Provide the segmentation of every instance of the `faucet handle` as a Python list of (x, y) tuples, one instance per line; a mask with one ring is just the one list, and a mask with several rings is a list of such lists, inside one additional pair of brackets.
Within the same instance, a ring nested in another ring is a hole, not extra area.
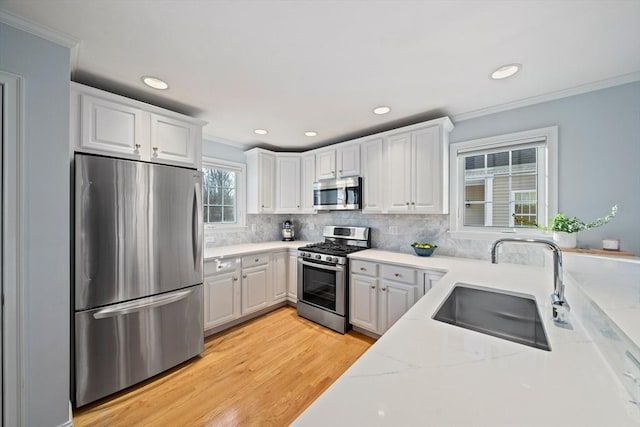
[(558, 323), (568, 323), (568, 314), (571, 308), (567, 300), (565, 299), (561, 299), (555, 292), (551, 296), (552, 307), (553, 311), (553, 320)]

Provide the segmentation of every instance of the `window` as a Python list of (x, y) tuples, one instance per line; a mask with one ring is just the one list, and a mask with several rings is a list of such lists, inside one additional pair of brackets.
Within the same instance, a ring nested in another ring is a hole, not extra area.
[(552, 127), (452, 144), (450, 148), (451, 168), (451, 232), (459, 231), (510, 232), (522, 234), (536, 234), (538, 224), (546, 224), (550, 214), (554, 214), (557, 204), (556, 194), (557, 178), (557, 127)]
[(245, 164), (205, 158), (203, 162), (203, 211), (204, 224), (209, 228), (226, 228), (243, 227), (245, 223), (244, 211), (245, 185)]

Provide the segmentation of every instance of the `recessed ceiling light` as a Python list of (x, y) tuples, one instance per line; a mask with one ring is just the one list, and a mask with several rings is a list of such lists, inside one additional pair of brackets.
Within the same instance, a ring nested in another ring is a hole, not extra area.
[(522, 68), (522, 64), (513, 63), (515, 64), (510, 64), (504, 65), (498, 68), (491, 74), (491, 78), (495, 80), (505, 79), (515, 74)]
[(373, 109), (373, 113), (377, 115), (381, 115), (389, 113), (391, 110), (391, 108), (387, 106), (379, 106)]
[(318, 134), (318, 132), (314, 131), (307, 131), (306, 133), (305, 131), (305, 136), (312, 137), (317, 136)]
[(143, 76), (141, 79), (144, 84), (152, 88), (160, 90), (165, 90), (169, 88), (169, 84), (164, 81), (156, 77), (150, 76)]
[(254, 133), (260, 135), (264, 135), (268, 134), (268, 131), (263, 129), (256, 129), (255, 128)]

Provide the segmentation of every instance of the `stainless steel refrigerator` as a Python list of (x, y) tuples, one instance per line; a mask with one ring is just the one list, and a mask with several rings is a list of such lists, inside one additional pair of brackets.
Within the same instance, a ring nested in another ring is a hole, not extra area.
[(201, 353), (203, 348), (202, 182), (201, 172), (191, 169), (90, 155), (75, 154), (75, 274), (73, 324), (74, 328), (75, 406), (81, 406), (142, 381)]

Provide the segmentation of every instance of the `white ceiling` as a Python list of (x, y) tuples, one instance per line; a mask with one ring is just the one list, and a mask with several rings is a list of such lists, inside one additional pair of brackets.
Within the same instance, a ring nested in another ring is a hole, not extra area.
[[(0, 0), (0, 9), (81, 40), (72, 65), (73, 79), (187, 113), (208, 121), (204, 136), (247, 146), (262, 145), (290, 149), (317, 146), (444, 115), (455, 116), (618, 77), (640, 78), (640, 0), (616, 1), (364, 1), (299, 1), (129, 0)], [(493, 82), (488, 75), (501, 64), (523, 63), (522, 71), (510, 79)], [(169, 91), (158, 92), (141, 85), (141, 75), (157, 75), (170, 83)], [(393, 112), (382, 117), (371, 114), (372, 107), (389, 104)], [(254, 135), (256, 127), (270, 130), (267, 136)], [(319, 131), (318, 137), (304, 137), (307, 130)]]

